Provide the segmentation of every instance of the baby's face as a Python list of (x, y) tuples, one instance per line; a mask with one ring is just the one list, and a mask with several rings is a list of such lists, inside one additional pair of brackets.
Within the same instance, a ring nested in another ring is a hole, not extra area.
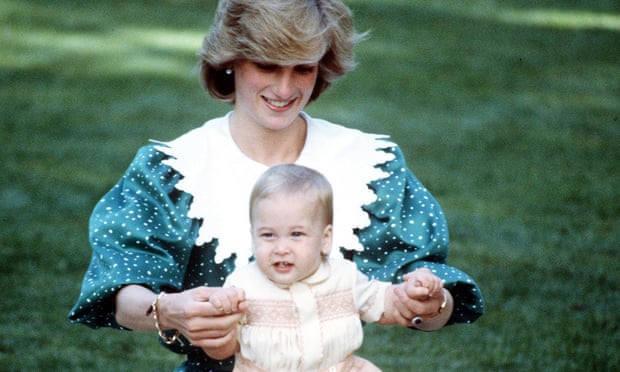
[(275, 283), (287, 285), (305, 279), (315, 272), (321, 263), (322, 255), (327, 255), (331, 247), (331, 225), (326, 225), (315, 195), (310, 194), (300, 195), (277, 195), (261, 200), (256, 204), (252, 218), (252, 237), (255, 259), (262, 272)]

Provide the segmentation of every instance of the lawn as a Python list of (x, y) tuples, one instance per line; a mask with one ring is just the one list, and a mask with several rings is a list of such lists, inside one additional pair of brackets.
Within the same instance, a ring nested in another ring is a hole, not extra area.
[[(368, 131), (390, 134), (401, 145), (411, 168), (442, 204), (451, 229), (451, 263), (476, 277), (486, 298), (486, 314), (473, 324), (452, 326), (435, 333), (416, 333), (396, 327), (367, 326), (365, 343), (360, 353), (387, 371), (422, 370), (453, 371), (604, 371), (620, 369), (620, 269), (619, 260), (620, 228), (620, 4), (616, 1), (493, 1), (349, 0), (360, 30), (371, 30), (371, 38), (358, 46), (359, 67), (307, 109), (313, 115)], [(3, 287), (0, 307), (0, 370), (171, 371), (181, 359), (158, 346), (155, 335), (92, 329), (68, 323), (66, 315), (79, 294), (80, 281), (91, 257), (87, 237), (88, 218), (95, 203), (120, 177), (138, 148), (152, 138), (168, 140), (231, 108), (210, 99), (196, 81), (196, 52), (212, 19), (215, 1), (193, 2), (187, 0), (78, 2), (74, 1), (0, 0), (0, 171), (0, 271)]]

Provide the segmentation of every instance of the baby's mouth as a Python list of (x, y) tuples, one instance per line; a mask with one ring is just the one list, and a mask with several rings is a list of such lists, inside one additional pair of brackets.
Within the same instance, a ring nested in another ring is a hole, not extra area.
[(291, 263), (284, 261), (278, 261), (280, 262), (276, 262), (272, 265), (278, 270), (286, 270), (293, 267), (294, 265)]

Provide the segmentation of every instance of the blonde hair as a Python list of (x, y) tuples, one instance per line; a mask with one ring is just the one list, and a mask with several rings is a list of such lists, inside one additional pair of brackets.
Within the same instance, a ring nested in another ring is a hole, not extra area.
[(314, 100), (337, 79), (353, 69), (356, 64), (352, 47), (366, 35), (355, 33), (351, 11), (339, 0), (220, 0), (210, 32), (205, 38), (200, 53), (200, 76), (203, 87), (215, 98), (228, 102), (234, 102), (235, 96), (234, 75), (224, 73), (234, 61), (244, 60), (288, 66), (318, 62), (319, 68), (317, 80), (310, 101)]
[(328, 180), (319, 172), (304, 166), (292, 164), (282, 164), (271, 167), (261, 175), (255, 184), (251, 193), (249, 214), (251, 224), (252, 222), (255, 208), (259, 201), (266, 199), (275, 194), (294, 195), (300, 195), (314, 192), (316, 195), (316, 201), (321, 210), (326, 225), (333, 225), (333, 193), (332, 188)]

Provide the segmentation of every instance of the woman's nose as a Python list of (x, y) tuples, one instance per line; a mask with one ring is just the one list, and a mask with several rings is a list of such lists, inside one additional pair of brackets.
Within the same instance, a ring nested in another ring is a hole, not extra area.
[(275, 85), (275, 93), (281, 98), (287, 99), (291, 97), (293, 93), (294, 89), (294, 85), (293, 81), (294, 77), (293, 74), (294, 72), (292, 67), (286, 67), (281, 69), (281, 73), (277, 77), (277, 81)]

